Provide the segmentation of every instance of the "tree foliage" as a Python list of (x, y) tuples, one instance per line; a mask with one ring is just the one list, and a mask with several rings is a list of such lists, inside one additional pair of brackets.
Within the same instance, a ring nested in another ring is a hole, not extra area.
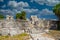
[(0, 14), (0, 19), (4, 19), (4, 15)]
[(54, 6), (53, 11), (55, 14), (56, 16), (57, 14), (57, 16), (60, 20), (60, 4), (56, 4), (58, 5)]
[(57, 23), (57, 27), (58, 25), (57, 29), (60, 30), (60, 4), (58, 4), (55, 6), (54, 7), (53, 11), (55, 14), (59, 19), (59, 21)]
[(26, 12), (22, 11), (21, 13), (17, 13), (16, 15), (16, 19), (19, 19), (26, 20)]

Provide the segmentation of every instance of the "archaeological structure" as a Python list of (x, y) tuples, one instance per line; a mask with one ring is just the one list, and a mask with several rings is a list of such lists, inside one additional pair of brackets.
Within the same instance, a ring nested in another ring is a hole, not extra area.
[[(14, 19), (13, 16), (11, 16), (7, 15), (6, 18), (7, 19), (1, 20), (0, 21), (0, 35), (9, 35), (14, 36), (12, 35), (20, 34), (24, 32), (31, 33), (35, 33), (48, 32), (50, 27), (50, 21), (46, 21), (45, 19), (40, 19), (36, 16), (31, 16), (31, 18), (26, 20)], [(34, 30), (35, 30), (35, 31), (34, 32)]]

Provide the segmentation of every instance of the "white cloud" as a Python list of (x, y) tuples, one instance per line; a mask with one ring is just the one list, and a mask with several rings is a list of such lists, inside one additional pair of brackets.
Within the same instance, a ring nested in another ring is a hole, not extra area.
[(26, 2), (22, 2), (22, 1), (18, 3), (18, 6), (23, 7), (29, 7), (29, 4)]
[[(38, 16), (39, 17), (44, 17), (45, 19), (45, 16), (50, 16), (51, 18), (51, 15), (55, 15), (54, 14), (51, 10), (45, 9), (41, 10), (35, 9), (23, 9), (23, 11), (24, 11), (28, 14), (34, 14)], [(2, 13), (4, 15), (11, 15), (15, 16), (17, 14), (15, 13), (20, 13), (22, 9), (19, 10), (15, 9), (11, 10), (7, 9), (7, 10), (2, 9), (1, 11), (0, 9), (0, 13)], [(48, 18), (50, 17), (46, 17)]]
[(35, 2), (41, 5), (44, 5), (45, 4), (49, 6), (53, 6), (59, 3), (60, 3), (60, 0), (31, 0), (31, 2)]
[(24, 7), (29, 7), (29, 4), (26, 2), (21, 1), (19, 2), (13, 1), (9, 1), (8, 6), (12, 8), (11, 12), (12, 10), (16, 15), (17, 12), (21, 12), (22, 11)]
[(23, 9), (18, 9), (20, 10), (16, 9), (11, 10), (16, 13), (20, 13), (21, 11), (25, 11), (27, 13), (35, 13), (39, 11), (38, 9), (27, 9), (21, 8)]
[(29, 7), (29, 4), (26, 2), (21, 1), (19, 2), (13, 1), (9, 1), (8, 6), (13, 8), (12, 9), (11, 12), (12, 10), (15, 14), (19, 12), (24, 11), (27, 13), (33, 13), (38, 11), (38, 9), (28, 9), (30, 8), (25, 9), (24, 7)]
[(9, 1), (8, 6), (15, 7), (13, 8), (17, 7), (17, 2), (15, 1)]
[(0, 2), (3, 2), (5, 0), (0, 0)]
[(1, 13), (4, 15), (14, 15), (14, 12), (8, 9), (7, 10), (1, 9), (0, 12)]
[(47, 0), (46, 5), (53, 6), (59, 3), (60, 3), (60, 1), (58, 0)]
[(43, 9), (39, 12), (38, 16), (43, 15), (56, 15), (52, 12), (54, 11), (49, 10), (46, 8), (47, 9)]
[(48, 19), (57, 19), (57, 15), (56, 17), (52, 10), (50, 10), (46, 8), (44, 9), (43, 9), (38, 13), (40, 14), (37, 14), (38, 17)]
[(0, 14), (1, 13), (7, 14), (14, 15), (17, 13), (22, 12), (20, 11), (25, 11), (27, 13), (32, 13), (36, 14), (40, 16), (41, 15), (54, 15), (53, 11), (46, 9), (41, 10), (41, 11), (37, 9), (24, 9), (24, 8), (19, 10), (15, 9), (11, 10), (6, 9), (8, 10), (2, 10), (4, 9), (0, 10)]
[(36, 12), (40, 11), (37, 9), (19, 9), (21, 10), (15, 9), (11, 10), (7, 9), (7, 10), (2, 9), (1, 11), (0, 9), (0, 13), (2, 13), (4, 15), (13, 15), (13, 16), (17, 14), (15, 13), (20, 13), (21, 11), (25, 11), (27, 13), (32, 13), (36, 14)]
[(19, 2), (13, 1), (9, 1), (8, 5), (11, 7), (17, 8), (15, 7), (29, 7), (29, 4), (26, 2), (21, 1)]
[(54, 15), (53, 11), (46, 8), (41, 10), (37, 9), (24, 9), (22, 10), (28, 13), (34, 13), (38, 15)]
[(28, 13), (32, 13), (40, 11), (37, 9), (24, 9), (22, 10), (27, 12)]

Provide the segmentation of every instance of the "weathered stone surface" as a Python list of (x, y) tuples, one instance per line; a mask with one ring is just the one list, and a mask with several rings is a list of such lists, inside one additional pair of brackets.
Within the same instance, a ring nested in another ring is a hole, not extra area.
[[(36, 33), (47, 32), (49, 31), (43, 31), (47, 29), (49, 30), (50, 25), (49, 27), (49, 21), (44, 20), (46, 19), (42, 20), (40, 18), (40, 20), (36, 17), (38, 16), (31, 16), (31, 20), (20, 20), (18, 21), (13, 18), (13, 16), (7, 16), (6, 19), (5, 18), (2, 22), (2, 25), (0, 24), (2, 28), (0, 30), (1, 30), (0, 32), (2, 35), (6, 35), (10, 34), (8, 35), (13, 35), (17, 34), (28, 31), (30, 33)], [(35, 23), (32, 23), (33, 22)], [(21, 30), (22, 30), (22, 31), (21, 32)], [(24, 30), (24, 31), (23, 32), (23, 30)], [(5, 32), (6, 32), (6, 33), (5, 34)]]
[(0, 27), (1, 25), (0, 30), (0, 34), (3, 35), (11, 35), (11, 36), (25, 32), (23, 31), (25, 30), (20, 30), (19, 26), (17, 26), (17, 24), (13, 17), (11, 16), (6, 16), (8, 17), (4, 20), (2, 21), (1, 19)]
[[(31, 39), (29, 40), (54, 40), (56, 39), (51, 36), (49, 34), (48, 36), (44, 34), (46, 33), (40, 33), (42, 34), (31, 34)], [(46, 36), (43, 36), (44, 35)]]

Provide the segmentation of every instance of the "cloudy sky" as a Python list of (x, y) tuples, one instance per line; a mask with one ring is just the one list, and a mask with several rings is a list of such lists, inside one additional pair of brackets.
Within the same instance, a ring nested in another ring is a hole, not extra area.
[(53, 8), (56, 4), (60, 3), (60, 0), (0, 0), (0, 14), (7, 15), (11, 15), (15, 16), (17, 12), (18, 13), (22, 11), (25, 11), (26, 13), (26, 17), (29, 18), (30, 18), (31, 15), (36, 15), (40, 18), (53, 19), (57, 19), (56, 15), (54, 14), (52, 10), (53, 10)]

